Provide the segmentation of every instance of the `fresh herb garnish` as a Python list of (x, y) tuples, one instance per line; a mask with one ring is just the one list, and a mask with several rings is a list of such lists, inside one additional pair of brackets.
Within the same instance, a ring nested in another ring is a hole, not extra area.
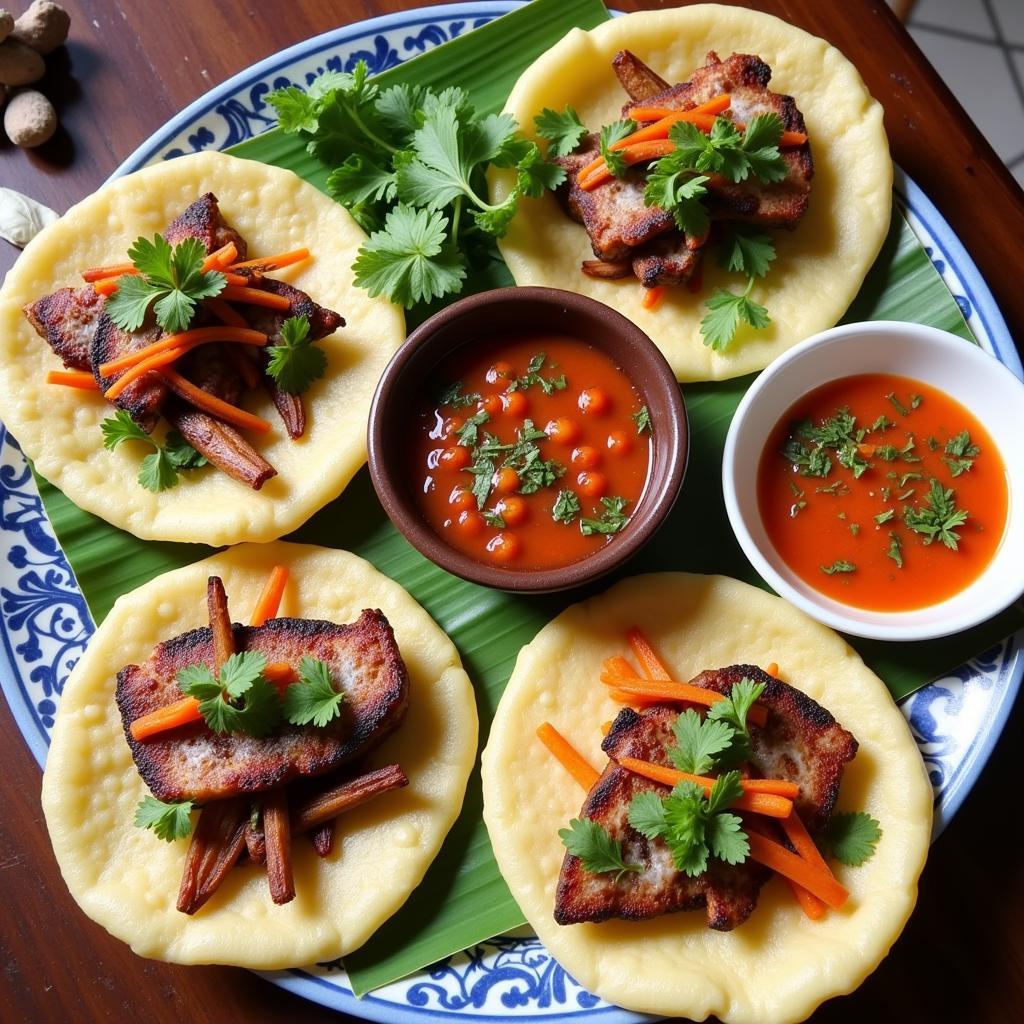
[(179, 471), (199, 468), (207, 464), (207, 459), (189, 445), (178, 433), (173, 431), (168, 434), (163, 447), (136, 423), (126, 410), (118, 409), (113, 416), (105, 418), (101, 424), (104, 447), (113, 451), (123, 442), (132, 440), (145, 442), (156, 450), (142, 460), (138, 477), (139, 484), (152, 492), (159, 492), (177, 485)]
[(572, 490), (560, 490), (552, 509), (552, 517), (558, 522), (569, 525), (581, 511), (581, 507), (578, 497)]
[[(831, 460), (823, 448), (819, 447), (809, 448), (795, 438), (789, 438), (781, 450), (781, 454), (796, 467), (800, 468), (802, 477), (826, 477), (830, 474), (832, 467)], [(830, 489), (818, 488), (816, 492), (831, 493)]]
[(324, 727), (341, 713), (341, 706), (344, 700), (344, 691), (335, 689), (328, 664), (319, 659), (304, 655), (300, 662), (298, 673), (299, 681), (287, 687), (283, 700), (283, 713), (288, 722), (295, 725), (305, 725), (311, 722), (318, 727)]
[(472, 448), (478, 444), (479, 427), (489, 422), (490, 417), (486, 409), (481, 409), (465, 420), (464, 424), (456, 432), (459, 445)]
[(924, 544), (928, 545), (938, 539), (948, 548), (957, 550), (960, 537), (955, 531), (968, 519), (968, 511), (956, 508), (953, 488), (944, 489), (937, 479), (931, 478), (929, 482), (929, 491), (920, 507), (906, 506), (903, 511), (902, 518), (906, 527), (924, 536)]
[(815, 488), (815, 493), (820, 493), (835, 497), (845, 496), (850, 493), (850, 489), (846, 482), (841, 480), (838, 480), (829, 485)]
[(325, 373), (327, 362), (326, 355), (322, 349), (314, 347), (309, 337), (310, 323), (307, 316), (292, 316), (285, 320), (280, 327), (281, 343), (266, 348), (269, 358), (266, 373), (273, 378), (282, 390), (291, 394), (300, 394)]
[(903, 568), (902, 543), (898, 533), (891, 531), (889, 532), (890, 542), (886, 556), (894, 561), (898, 568)]
[(836, 560), (830, 566), (820, 565), (821, 571), (827, 575), (846, 574), (856, 571), (856, 564), (846, 560)]
[(874, 522), (878, 525), (882, 525), (895, 517), (895, 509), (890, 508), (874, 516)]
[(705, 344), (715, 351), (723, 351), (732, 341), (741, 322), (745, 322), (755, 329), (762, 329), (768, 326), (770, 319), (767, 309), (752, 300), (750, 294), (756, 279), (752, 275), (748, 280), (746, 289), (741, 293), (734, 293), (721, 288), (716, 289), (706, 303), (709, 313), (702, 319), (700, 328)]
[(776, 257), (776, 251), (773, 240), (766, 234), (748, 226), (734, 225), (720, 247), (718, 253), (719, 263), (730, 271), (743, 273), (749, 276), (763, 277), (768, 272), (771, 263)]
[(883, 414), (876, 419), (869, 429), (869, 432), (873, 432), (878, 431), (883, 432), (888, 429), (895, 426), (895, 422), (890, 420)]
[(218, 675), (204, 664), (191, 665), (177, 672), (177, 679), (182, 692), (199, 700), (199, 710), (210, 729), (218, 733), (242, 733), (260, 738), (269, 734), (279, 724), (282, 709), (277, 690), (262, 677), (267, 661), (259, 652), (248, 651), (230, 655)]
[(487, 525), (495, 528), (502, 529), (506, 528), (506, 523), (500, 513), (496, 511), (485, 509), (481, 511), (481, 515)]
[(134, 823), (136, 827), (152, 829), (159, 839), (169, 842), (184, 838), (191, 833), (190, 813), (194, 807), (192, 801), (172, 802), (163, 802), (152, 796), (146, 796), (138, 805), (135, 812)]
[(910, 405), (911, 409), (916, 409), (922, 404), (923, 400), (923, 396), (918, 394), (912, 393), (910, 395)]
[(708, 709), (706, 716), (708, 720), (725, 723), (733, 730), (733, 736), (729, 749), (718, 758), (720, 764), (729, 764), (748, 759), (751, 754), (751, 740), (747, 719), (750, 709), (762, 694), (765, 683), (756, 683), (745, 677), (733, 685), (725, 699), (716, 702)]
[(645, 431), (650, 432), (652, 431), (651, 419), (649, 411), (645, 404), (635, 413), (631, 416), (636, 426), (638, 435)]
[(567, 381), (564, 374), (554, 377), (544, 377), (539, 374), (547, 358), (545, 353), (541, 352), (535, 355), (531, 360), (524, 375), (513, 380), (508, 386), (508, 391), (524, 391), (533, 386), (540, 387), (545, 395), (549, 396), (556, 390), (564, 390), (567, 386)]
[(474, 405), (480, 401), (482, 396), (477, 392), (465, 394), (461, 393), (463, 385), (462, 381), (456, 381), (443, 390), (438, 398), (438, 405), (447, 406), (453, 409), (457, 409)]
[(643, 865), (626, 863), (623, 857), (621, 843), (611, 837), (607, 831), (598, 823), (588, 818), (572, 819), (567, 829), (561, 829), (558, 834), (568, 853), (579, 858), (586, 871), (596, 873), (615, 872), (616, 883), (626, 873), (643, 871)]
[(224, 274), (216, 271), (202, 271), (202, 265), (207, 255), (204, 245), (196, 238), (186, 238), (173, 247), (158, 233), (152, 241), (140, 236), (128, 251), (128, 255), (138, 274), (120, 276), (117, 290), (106, 299), (104, 310), (119, 328), (131, 332), (142, 326), (152, 303), (157, 324), (170, 334), (187, 330), (200, 300), (217, 296), (227, 284)]
[(885, 396), (893, 405), (900, 414), (904, 416), (909, 415), (910, 410), (902, 404), (894, 392), (890, 392)]
[(730, 748), (736, 732), (726, 720), (703, 719), (692, 709), (687, 709), (678, 716), (673, 726), (677, 746), (667, 748), (670, 759), (678, 770), (697, 775), (705, 775), (715, 766), (718, 755)]
[(736, 815), (722, 812), (743, 794), (739, 773), (732, 771), (717, 778), (706, 799), (702, 787), (690, 782), (679, 782), (665, 799), (650, 790), (633, 796), (629, 809), (629, 824), (648, 839), (662, 838), (671, 851), (676, 868), (693, 878), (707, 870), (708, 858), (713, 856), (729, 864), (743, 863), (749, 854), (749, 844), (742, 828), (742, 820)]
[(606, 163), (611, 174), (616, 177), (623, 177), (628, 169), (623, 149), (614, 150), (609, 147), (624, 139), (636, 131), (638, 127), (637, 123), (630, 119), (616, 121), (602, 127), (599, 138), (600, 154)]
[(599, 500), (604, 508), (600, 518), (580, 518), (580, 529), (584, 536), (589, 536), (593, 534), (603, 534), (608, 535), (616, 533), (623, 529), (628, 522), (630, 517), (623, 512), (629, 503), (627, 499), (615, 495), (615, 497), (604, 497)]
[(902, 447), (898, 448), (894, 445), (883, 445), (875, 446), (873, 454), (880, 460), (890, 462), (899, 460), (911, 463), (920, 462), (921, 458), (913, 453), (916, 446), (915, 438), (908, 434), (908, 440)]
[(673, 125), (669, 132), (669, 139), (675, 144), (680, 163), (694, 171), (720, 174), (734, 182), (744, 181), (751, 174), (765, 182), (781, 181), (787, 174), (786, 164), (778, 149), (783, 129), (782, 121), (775, 113), (755, 115), (742, 133), (726, 116), (717, 117), (709, 134), (705, 134), (693, 124), (682, 122)]
[(580, 120), (572, 105), (567, 105), (561, 113), (545, 107), (533, 120), (538, 135), (549, 141), (548, 151), (550, 155), (564, 156), (573, 151), (587, 132), (587, 128)]
[(857, 536), (860, 532), (860, 528), (859, 524), (855, 523), (851, 523), (848, 527), (849, 531), (853, 536)]
[(706, 175), (695, 175), (674, 152), (659, 160), (649, 172), (644, 193), (644, 205), (655, 206), (671, 213), (677, 226), (688, 238), (701, 239), (707, 234), (710, 223), (710, 216), (701, 199), (707, 194), (706, 182), (710, 180)]
[(953, 437), (947, 442), (944, 449), (947, 457), (943, 457), (942, 461), (950, 470), (954, 478), (971, 469), (975, 458), (980, 454), (980, 448), (972, 442), (968, 431), (964, 430)]
[(876, 846), (882, 835), (880, 823), (866, 812), (834, 813), (826, 828), (824, 839), (833, 856), (843, 864), (849, 866), (860, 866), (873, 856)]

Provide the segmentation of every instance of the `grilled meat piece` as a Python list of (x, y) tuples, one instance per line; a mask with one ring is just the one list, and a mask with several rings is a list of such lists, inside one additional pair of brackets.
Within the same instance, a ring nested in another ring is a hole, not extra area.
[(185, 239), (191, 237), (197, 238), (204, 246), (207, 253), (212, 252), (233, 241), (238, 252), (237, 259), (241, 261), (246, 259), (247, 251), (247, 244), (240, 234), (225, 222), (220, 212), (217, 197), (212, 193), (206, 193), (186, 208), (163, 232), (165, 240), (173, 246)]
[(623, 50), (617, 53), (611, 64), (623, 88), (633, 101), (645, 101), (670, 88), (669, 83), (662, 78), (629, 50)]
[[(634, 795), (648, 790), (667, 795), (669, 788), (622, 769), (614, 762), (624, 755), (670, 766), (667, 749), (675, 744), (672, 727), (678, 715), (678, 708), (658, 704), (641, 712), (622, 710), (601, 747), (612, 759), (587, 797), (580, 814), (598, 822), (622, 843), (625, 862), (643, 864), (643, 872), (629, 873), (616, 882), (613, 875), (585, 872), (579, 859), (567, 853), (561, 869), (555, 901), (555, 920), (561, 925), (619, 917), (633, 920), (705, 906), (709, 928), (729, 930), (744, 922), (754, 910), (759, 891), (771, 872), (751, 860), (735, 867), (711, 858), (707, 872), (692, 879), (675, 868), (668, 846), (661, 840), (648, 840), (628, 825), (628, 807)], [(760, 773), (797, 782), (802, 789), (794, 805), (812, 833), (823, 827), (832, 811), (845, 765), (856, 753), (857, 741), (821, 706), (801, 692), (773, 678), (755, 666), (741, 665), (700, 673), (693, 684), (726, 693), (743, 677), (766, 684), (759, 702), (768, 708), (768, 724), (751, 732), (755, 759)]]
[(646, 288), (664, 284), (683, 284), (692, 277), (701, 260), (702, 247), (692, 247), (681, 233), (671, 232), (652, 241), (633, 257), (631, 267), (633, 273)]
[(622, 178), (615, 178), (590, 192), (580, 188), (576, 176), (580, 169), (601, 154), (597, 137), (592, 134), (584, 137), (579, 148), (569, 155), (555, 158), (554, 162), (566, 170), (566, 181), (557, 189), (557, 195), (570, 216), (583, 224), (590, 238), (594, 253), (600, 260), (612, 262), (631, 256), (633, 249), (674, 228), (675, 223), (671, 213), (644, 204), (645, 177), (641, 170), (631, 170)]
[[(132, 332), (122, 331), (106, 313), (101, 313), (92, 340), (90, 352), (91, 369), (103, 393), (127, 370), (105, 377), (98, 370), (102, 364), (138, 350), (159, 340), (165, 332), (155, 326)], [(150, 433), (158, 422), (169, 388), (159, 371), (152, 370), (132, 382), (113, 401), (114, 405), (127, 411), (144, 430)]]
[(319, 776), (356, 757), (375, 745), (399, 724), (408, 702), (408, 676), (388, 621), (380, 611), (364, 610), (357, 622), (346, 626), (315, 620), (276, 618), (257, 628), (234, 624), (235, 649), (261, 651), (269, 662), (284, 661), (296, 666), (305, 654), (325, 661), (345, 694), (340, 716), (323, 728), (283, 725), (271, 738), (259, 739), (239, 734), (215, 734), (201, 722), (139, 742), (131, 738), (130, 725), (136, 718), (182, 699), (175, 675), (184, 667), (199, 663), (213, 666), (213, 641), (209, 627), (196, 629), (159, 644), (144, 666), (129, 665), (118, 673), (116, 698), (135, 763), (144, 781), (159, 799), (209, 801), (267, 790), (301, 776)]
[(285, 320), (291, 317), (304, 316), (309, 319), (310, 327), (309, 337), (314, 341), (324, 338), (346, 324), (341, 315), (313, 301), (308, 294), (282, 281), (263, 277), (258, 287), (288, 299), (290, 305), (287, 313), (260, 306), (247, 306), (242, 312), (252, 328), (266, 334), (268, 339), (268, 346), (281, 344), (280, 329)]
[(581, 262), (581, 270), (585, 275), (599, 279), (618, 279), (633, 276), (632, 263), (627, 259), (612, 262), (597, 260), (585, 260)]
[(90, 349), (94, 332), (104, 306), (103, 299), (90, 284), (80, 288), (63, 288), (24, 307), (23, 312), (36, 331), (62, 360), (66, 367), (79, 370), (90, 370)]
[[(792, 97), (771, 92), (767, 87), (771, 77), (771, 68), (756, 55), (733, 54), (722, 62), (713, 51), (708, 53), (705, 65), (694, 72), (689, 81), (672, 86), (660, 93), (644, 98), (643, 105), (685, 110), (703, 103), (723, 93), (730, 94), (732, 119), (746, 125), (756, 114), (772, 112), (779, 114), (784, 130), (807, 132), (804, 120)], [(770, 227), (794, 227), (807, 209), (813, 166), (809, 143), (781, 150), (788, 167), (787, 178), (777, 183), (766, 184), (752, 177), (743, 182), (733, 183), (716, 174), (709, 183), (709, 206), (713, 216), (755, 223)], [(628, 117), (637, 104), (632, 101), (623, 106), (623, 116)]]

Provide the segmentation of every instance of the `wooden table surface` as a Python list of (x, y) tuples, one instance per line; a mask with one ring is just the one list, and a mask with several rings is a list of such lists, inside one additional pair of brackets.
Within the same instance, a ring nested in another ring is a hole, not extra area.
[[(43, 88), (58, 106), (62, 125), (55, 139), (34, 153), (0, 142), (0, 183), (31, 195), (61, 211), (94, 190), (138, 145), (178, 110), (237, 71), (291, 44), (346, 22), (420, 5), (421, 0), (292, 0), (180, 0), (172, 6), (153, 0), (61, 0), (73, 17), (69, 44), (51, 57)], [(157, 1024), (294, 1021), (336, 1023), (347, 1019), (287, 993), (243, 970), (220, 967), (185, 968), (142, 960), (87, 919), (69, 897), (51, 853), (39, 803), (40, 774), (5, 704), (0, 700), (0, 763), (5, 797), (0, 822), (0, 1018), (5, 1022), (64, 1022), (142, 1019)], [(1024, 1003), (1024, 861), (1003, 822), (1015, 820), (1005, 809), (1024, 739), (1024, 721), (1015, 713), (969, 801), (935, 847), (924, 873), (917, 911), (890, 955), (854, 995), (825, 1005), (812, 1019), (817, 1022), (950, 1020), (1002, 1024)], [(883, 103), (893, 156), (942, 210), (987, 279), (1015, 337), (1024, 337), (1024, 289), (1020, 283), (1024, 195), (882, 0), (762, 0), (748, 5), (777, 14), (831, 41), (856, 63), (874, 96)], [(9, 268), (17, 252), (0, 241), (0, 274)], [(615, 0), (620, 9), (656, 8), (658, 2)], [(19, 12), (28, 0), (8, 0), (6, 6)]]

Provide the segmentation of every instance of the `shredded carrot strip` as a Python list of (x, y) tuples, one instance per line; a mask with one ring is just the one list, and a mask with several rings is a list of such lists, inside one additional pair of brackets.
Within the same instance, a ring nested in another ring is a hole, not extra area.
[(777, 679), (779, 675), (779, 666), (777, 662), (770, 662), (765, 670), (767, 674)]
[(621, 656), (616, 656), (605, 661), (603, 666), (605, 671), (612, 674), (621, 675), (630, 678), (639, 678), (636, 672), (626, 659)]
[(221, 292), (219, 297), (227, 301), (233, 301), (263, 306), (283, 311), (290, 309), (290, 302), (288, 298), (265, 290), (228, 284)]
[(132, 722), (129, 728), (132, 737), (137, 741), (142, 741), (155, 734), (201, 720), (202, 716), (199, 710), (199, 701), (193, 697), (184, 697), (183, 699), (142, 716)]
[(693, 123), (707, 131), (712, 127), (715, 116), (730, 106), (731, 97), (727, 94), (722, 94), (704, 104), (684, 111), (667, 111), (652, 124), (647, 125), (609, 147), (612, 150), (624, 149), (636, 143), (667, 138), (671, 127), (678, 122)]
[(820, 920), (827, 913), (827, 908), (824, 902), (794, 881), (787, 878), (785, 880), (804, 913), (811, 920)]
[(52, 370), (47, 373), (46, 380), (47, 384), (57, 384), (84, 390), (98, 391), (99, 387), (92, 373), (86, 371), (70, 370)]
[[(618, 700), (617, 694), (627, 695), (627, 703), (637, 698), (650, 702), (680, 701), (697, 704), (709, 707), (718, 701), (725, 699), (723, 694), (687, 683), (683, 683), (671, 680), (638, 680), (602, 672), (601, 681), (612, 688), (612, 697)], [(754, 704), (747, 714), (751, 724), (761, 727), (765, 725), (767, 718), (767, 709), (762, 705)]]
[(649, 288), (642, 288), (643, 293), (641, 301), (642, 307), (653, 311), (657, 309), (660, 305), (665, 293), (665, 286), (660, 285)]
[(681, 111), (663, 107), (633, 108), (629, 115), (632, 120), (641, 122), (659, 120), (666, 117), (682, 113), (693, 115), (697, 114), (716, 115), (727, 109), (731, 103), (731, 96), (727, 94), (721, 94), (686, 111)]
[(96, 280), (93, 284), (93, 288), (97, 293), (108, 297), (117, 291), (119, 279), (121, 275)]
[(267, 681), (276, 686), (281, 687), (295, 682), (298, 677), (296, 672), (287, 662), (272, 662), (267, 664), (263, 672), (263, 676)]
[(602, 735), (607, 736), (612, 726), (613, 722), (609, 720), (601, 724), (601, 729)]
[(630, 693), (613, 687), (609, 691), (608, 696), (614, 701), (618, 703), (636, 707), (643, 707), (661, 703), (665, 703), (668, 698), (661, 696), (654, 696)]
[[(832, 873), (798, 814), (794, 811), (792, 815), (782, 823), (783, 830), (799, 856), (820, 869)], [(819, 920), (825, 913), (825, 906), (822, 901), (792, 880), (787, 879), (804, 912), (813, 920)]]
[(272, 570), (256, 604), (250, 620), (250, 625), (254, 627), (262, 626), (269, 619), (276, 617), (288, 578), (288, 569), (281, 565), (275, 565)]
[[(667, 139), (660, 139), (636, 143), (620, 150), (625, 162), (629, 166), (660, 158), (667, 155), (675, 150), (674, 144)], [(586, 191), (590, 191), (612, 178), (611, 172), (603, 160), (601, 165), (585, 178), (578, 181), (580, 188)]]
[(671, 680), (671, 674), (660, 660), (646, 636), (639, 627), (633, 626), (627, 632), (627, 640), (633, 653), (650, 679), (661, 680)]
[(237, 258), (237, 247), (233, 241), (230, 241), (223, 246), (207, 255), (201, 266), (201, 271), (205, 272), (213, 270), (223, 270)]
[(168, 335), (149, 345), (111, 361), (101, 364), (99, 368), (100, 375), (105, 377), (122, 370), (127, 369), (155, 354), (173, 348), (188, 348), (211, 342), (234, 342), (259, 346), (266, 345), (268, 335), (246, 327), (214, 326), (194, 329)]
[(546, 722), (537, 728), (537, 736), (541, 741), (584, 790), (589, 790), (597, 781), (599, 774), (565, 738), (550, 724)]
[(165, 368), (162, 372), (172, 390), (182, 398), (198, 408), (226, 422), (241, 428), (266, 433), (272, 428), (268, 421), (228, 403), (206, 392), (176, 372)]
[[(738, 809), (752, 812), (775, 818), (784, 819), (789, 817), (793, 809), (793, 803), (791, 798), (773, 793), (762, 792), (755, 787), (760, 780), (742, 780), (743, 795), (732, 805)], [(673, 786), (681, 782), (691, 782), (704, 788), (705, 795), (709, 794), (714, 783), (714, 779), (683, 772), (676, 769), (629, 757), (621, 757), (617, 759), (620, 766), (641, 776), (666, 785)], [(785, 780), (769, 780), (777, 783)]]
[(90, 268), (82, 272), (82, 276), (83, 280), (90, 283), (107, 278), (120, 276), (124, 274), (137, 274), (138, 272), (131, 262)]
[(794, 147), (802, 145), (808, 141), (808, 137), (805, 133), (794, 131), (783, 131), (779, 143), (780, 147)]
[(841, 909), (849, 897), (849, 893), (828, 870), (824, 870), (791, 852), (781, 845), (760, 834), (749, 832), (748, 837), (750, 848), (750, 857), (800, 885), (833, 909)]
[(231, 264), (227, 269), (234, 271), (245, 269), (256, 269), (262, 271), (282, 268), (302, 261), (310, 257), (310, 249), (303, 247), (298, 249), (278, 254)]
[(226, 302), (219, 298), (213, 298), (205, 300), (206, 309), (224, 323), (229, 326), (246, 329), (250, 326), (243, 316)]
[(111, 401), (117, 398), (130, 384), (150, 371), (165, 367), (177, 360), (187, 351), (185, 347), (167, 349), (156, 353), (136, 363), (124, 372), (117, 379), (104, 393), (104, 398)]

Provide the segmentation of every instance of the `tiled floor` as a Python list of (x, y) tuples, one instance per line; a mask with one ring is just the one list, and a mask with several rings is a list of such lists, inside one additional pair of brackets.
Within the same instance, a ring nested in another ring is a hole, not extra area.
[(1024, 0), (916, 0), (907, 23), (910, 33), (1019, 182), (1024, 187)]

